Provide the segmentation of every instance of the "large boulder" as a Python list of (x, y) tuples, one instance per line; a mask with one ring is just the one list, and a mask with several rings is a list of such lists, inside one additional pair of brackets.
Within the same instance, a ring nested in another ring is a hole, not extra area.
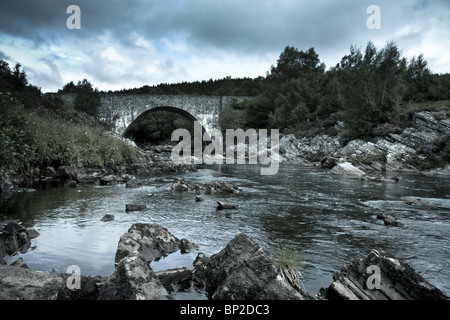
[(235, 237), (229, 242), (225, 248), (218, 253), (214, 255), (206, 262), (198, 265), (195, 270), (194, 275), (195, 279), (204, 286), (210, 297), (215, 300), (300, 300), (308, 299), (308, 295), (297, 290), (282, 277), (280, 270), (275, 261), (267, 252), (254, 242), (247, 236), (241, 233), (237, 233)]
[(448, 299), (443, 292), (432, 285), (417, 273), (411, 267), (395, 258), (392, 254), (379, 250), (372, 250), (366, 258), (352, 260), (343, 266), (340, 271), (335, 272), (333, 276), (334, 281), (326, 291), (326, 298), (332, 300), (431, 300)]
[(115, 258), (115, 263), (119, 263), (126, 256), (134, 251), (140, 252), (147, 261), (156, 260), (180, 249), (180, 240), (174, 236), (165, 228), (155, 224), (139, 223), (135, 223), (130, 228), (127, 233), (123, 234), (120, 239), (118, 245)]
[(148, 262), (140, 252), (134, 251), (121, 260), (117, 266), (114, 273), (108, 278), (100, 288), (99, 300), (172, 300), (171, 296), (161, 283), (150, 267)]

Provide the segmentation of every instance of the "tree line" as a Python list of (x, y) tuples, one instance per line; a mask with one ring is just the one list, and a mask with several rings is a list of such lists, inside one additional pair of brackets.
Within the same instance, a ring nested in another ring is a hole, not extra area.
[(277, 128), (284, 132), (299, 132), (319, 126), (330, 126), (341, 120), (346, 125), (342, 135), (348, 139), (363, 138), (370, 138), (382, 131), (388, 122), (403, 112), (408, 104), (429, 101), (450, 100), (450, 74), (436, 74), (432, 73), (423, 54), (407, 59), (394, 41), (387, 42), (383, 48), (378, 49), (370, 40), (364, 49), (352, 45), (348, 54), (342, 57), (341, 61), (327, 70), (314, 48), (303, 51), (291, 46), (286, 46), (275, 64), (271, 66), (265, 77), (251, 78), (226, 78), (215, 80), (162, 84), (118, 91), (116, 93), (208, 95), (249, 96), (249, 99), (226, 108), (220, 113), (220, 124), (222, 128)]
[(304, 52), (288, 45), (279, 57), (276, 65), (272, 66), (264, 81), (263, 90), (253, 98), (240, 103), (236, 103), (222, 111), (220, 119), (222, 128), (277, 128), (281, 130), (295, 132), (303, 128), (326, 123), (335, 124), (337, 120), (345, 122), (343, 136), (349, 139), (362, 138), (370, 138), (378, 133), (380, 126), (387, 123), (401, 113), (409, 102), (450, 100), (450, 74), (433, 74), (428, 67), (427, 62), (422, 54), (409, 60), (404, 57), (395, 42), (389, 42), (379, 50), (369, 41), (364, 51), (352, 45), (349, 54), (345, 55), (338, 64), (327, 71), (313, 47)]

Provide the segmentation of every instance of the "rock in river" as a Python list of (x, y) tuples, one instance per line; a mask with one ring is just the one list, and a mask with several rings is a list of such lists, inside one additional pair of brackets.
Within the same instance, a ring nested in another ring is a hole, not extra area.
[(347, 162), (343, 162), (338, 164), (331, 169), (330, 172), (334, 174), (344, 174), (358, 176), (363, 176), (367, 173), (353, 166), (351, 163)]
[(371, 250), (366, 258), (352, 260), (343, 266), (340, 271), (335, 272), (333, 276), (334, 281), (329, 287), (326, 292), (326, 299), (347, 300), (437, 300), (448, 299), (443, 292), (432, 285), (417, 273), (408, 265), (400, 261), (391, 254), (387, 252), (379, 250)]
[(237, 233), (235, 237), (229, 242), (225, 248), (218, 253), (214, 255), (206, 262), (197, 266), (193, 275), (197, 281), (204, 285), (207, 292), (213, 300), (304, 300), (310, 297), (304, 292), (298, 291), (281, 276), (279, 267), (276, 265), (275, 261), (267, 252), (254, 242), (247, 236), (241, 233)]
[(377, 219), (381, 219), (384, 220), (384, 224), (389, 225), (397, 226), (402, 225), (398, 222), (399, 221), (390, 215), (384, 215), (383, 213), (379, 213), (378, 215), (377, 213)]
[(180, 240), (174, 236), (165, 228), (155, 224), (139, 223), (135, 223), (130, 228), (127, 233), (123, 234), (120, 239), (118, 245), (115, 258), (115, 263), (119, 263), (121, 259), (122, 259), (134, 251), (140, 252), (147, 261), (156, 260), (180, 249)]
[(229, 204), (219, 201), (216, 202), (218, 203), (217, 210), (230, 209), (237, 209), (237, 206), (235, 205)]
[(133, 251), (120, 261), (117, 266), (114, 273), (110, 276), (100, 288), (99, 300), (170, 300), (172, 299), (169, 293), (160, 282), (158, 278), (149, 266), (148, 262), (141, 253), (137, 251)]
[(109, 214), (105, 214), (103, 218), (100, 220), (104, 222), (113, 221), (115, 219), (114, 215)]

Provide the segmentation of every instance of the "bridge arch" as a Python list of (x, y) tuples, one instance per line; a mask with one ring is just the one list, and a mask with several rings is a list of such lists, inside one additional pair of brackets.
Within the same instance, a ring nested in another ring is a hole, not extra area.
[(186, 110), (177, 107), (171, 106), (159, 106), (143, 110), (139, 112), (138, 116), (129, 124), (122, 134), (122, 138), (126, 136), (128, 132), (130, 127), (139, 119), (151, 113), (157, 112), (160, 111), (165, 111), (172, 112), (178, 114), (182, 116), (193, 123), (196, 121), (200, 123), (202, 126), (201, 125), (202, 130), (201, 134), (203, 138), (203, 136), (206, 131), (206, 129), (203, 125), (200, 119), (199, 119)]

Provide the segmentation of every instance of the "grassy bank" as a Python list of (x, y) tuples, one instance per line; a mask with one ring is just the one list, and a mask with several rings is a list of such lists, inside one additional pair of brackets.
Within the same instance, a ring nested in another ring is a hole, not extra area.
[(134, 147), (108, 133), (105, 129), (98, 125), (87, 124), (64, 117), (58, 116), (54, 111), (37, 106), (33, 109), (27, 108), (19, 100), (12, 98), (8, 95), (3, 93), (0, 99), (0, 139), (1, 143), (0, 156), (0, 180), (8, 176), (18, 174), (36, 167), (44, 167), (51, 166), (56, 168), (62, 165), (94, 167), (101, 167), (132, 163), (138, 157), (138, 150)]

